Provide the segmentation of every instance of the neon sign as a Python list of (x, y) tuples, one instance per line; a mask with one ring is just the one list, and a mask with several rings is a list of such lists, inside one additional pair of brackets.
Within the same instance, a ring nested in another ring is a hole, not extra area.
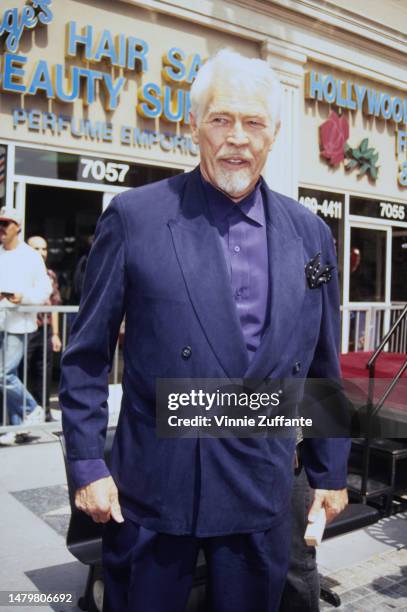
[(0, 22), (0, 36), (6, 34), (6, 39), (5, 41), (8, 52), (14, 53), (18, 50), (19, 44), (23, 33), (25, 29), (34, 29), (39, 23), (44, 25), (50, 23), (53, 19), (53, 14), (50, 8), (52, 0), (31, 0), (32, 6), (28, 5), (24, 6), (19, 17), (17, 8), (6, 10)]

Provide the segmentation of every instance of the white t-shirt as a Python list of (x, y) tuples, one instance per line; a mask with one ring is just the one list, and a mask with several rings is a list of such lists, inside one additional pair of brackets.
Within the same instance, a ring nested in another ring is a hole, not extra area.
[[(0, 292), (9, 292), (22, 294), (22, 305), (44, 304), (48, 299), (52, 291), (52, 286), (43, 260), (39, 253), (22, 241), (15, 249), (7, 250), (0, 246)], [(3, 331), (6, 326), (9, 333), (28, 333), (37, 330), (37, 313), (18, 313), (17, 306), (4, 298), (0, 302), (0, 330)]]

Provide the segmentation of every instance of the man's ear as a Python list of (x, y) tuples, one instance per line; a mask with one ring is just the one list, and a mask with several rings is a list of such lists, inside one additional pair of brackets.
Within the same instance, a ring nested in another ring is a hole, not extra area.
[(269, 150), (271, 151), (277, 137), (281, 126), (281, 121), (278, 121), (275, 128), (273, 137)]
[(195, 115), (191, 112), (190, 111), (189, 120), (190, 118), (191, 134), (192, 140), (195, 144), (199, 144), (199, 130), (197, 122)]

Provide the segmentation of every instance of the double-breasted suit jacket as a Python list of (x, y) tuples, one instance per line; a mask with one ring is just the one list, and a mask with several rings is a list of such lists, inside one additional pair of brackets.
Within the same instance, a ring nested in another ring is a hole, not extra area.
[[(113, 200), (100, 219), (88, 263), (83, 298), (63, 360), (61, 391), (64, 429), (72, 474), (78, 485), (91, 481), (91, 474), (105, 475), (102, 459), (107, 418), (107, 381), (122, 318), (126, 317), (122, 406), (112, 453), (111, 473), (118, 487), (123, 513), (147, 528), (160, 532), (205, 536), (262, 531), (278, 523), (289, 503), (295, 440), (282, 438), (158, 439), (155, 430), (156, 378), (232, 378), (339, 377), (338, 348), (339, 300), (336, 270), (331, 282), (310, 290), (304, 270), (305, 264), (320, 251), (322, 263), (336, 264), (331, 232), (321, 220), (294, 201), (270, 190), (263, 181), (262, 192), (266, 210), (270, 285), (270, 323), (250, 364), (231, 290), (219, 235), (209, 216), (199, 169), (191, 172), (120, 194)], [(305, 439), (304, 460), (311, 487), (337, 489), (345, 487), (348, 441), (341, 439)], [(187, 359), (183, 358), (184, 347), (190, 347)]]

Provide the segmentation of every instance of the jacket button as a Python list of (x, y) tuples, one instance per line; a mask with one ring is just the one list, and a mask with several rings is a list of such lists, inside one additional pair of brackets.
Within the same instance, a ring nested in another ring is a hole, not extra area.
[(301, 362), (297, 361), (294, 366), (293, 368), (293, 372), (294, 374), (298, 374), (300, 372), (301, 366)]
[(190, 357), (192, 353), (192, 350), (190, 346), (187, 346), (182, 349), (181, 355), (184, 360), (188, 360)]

